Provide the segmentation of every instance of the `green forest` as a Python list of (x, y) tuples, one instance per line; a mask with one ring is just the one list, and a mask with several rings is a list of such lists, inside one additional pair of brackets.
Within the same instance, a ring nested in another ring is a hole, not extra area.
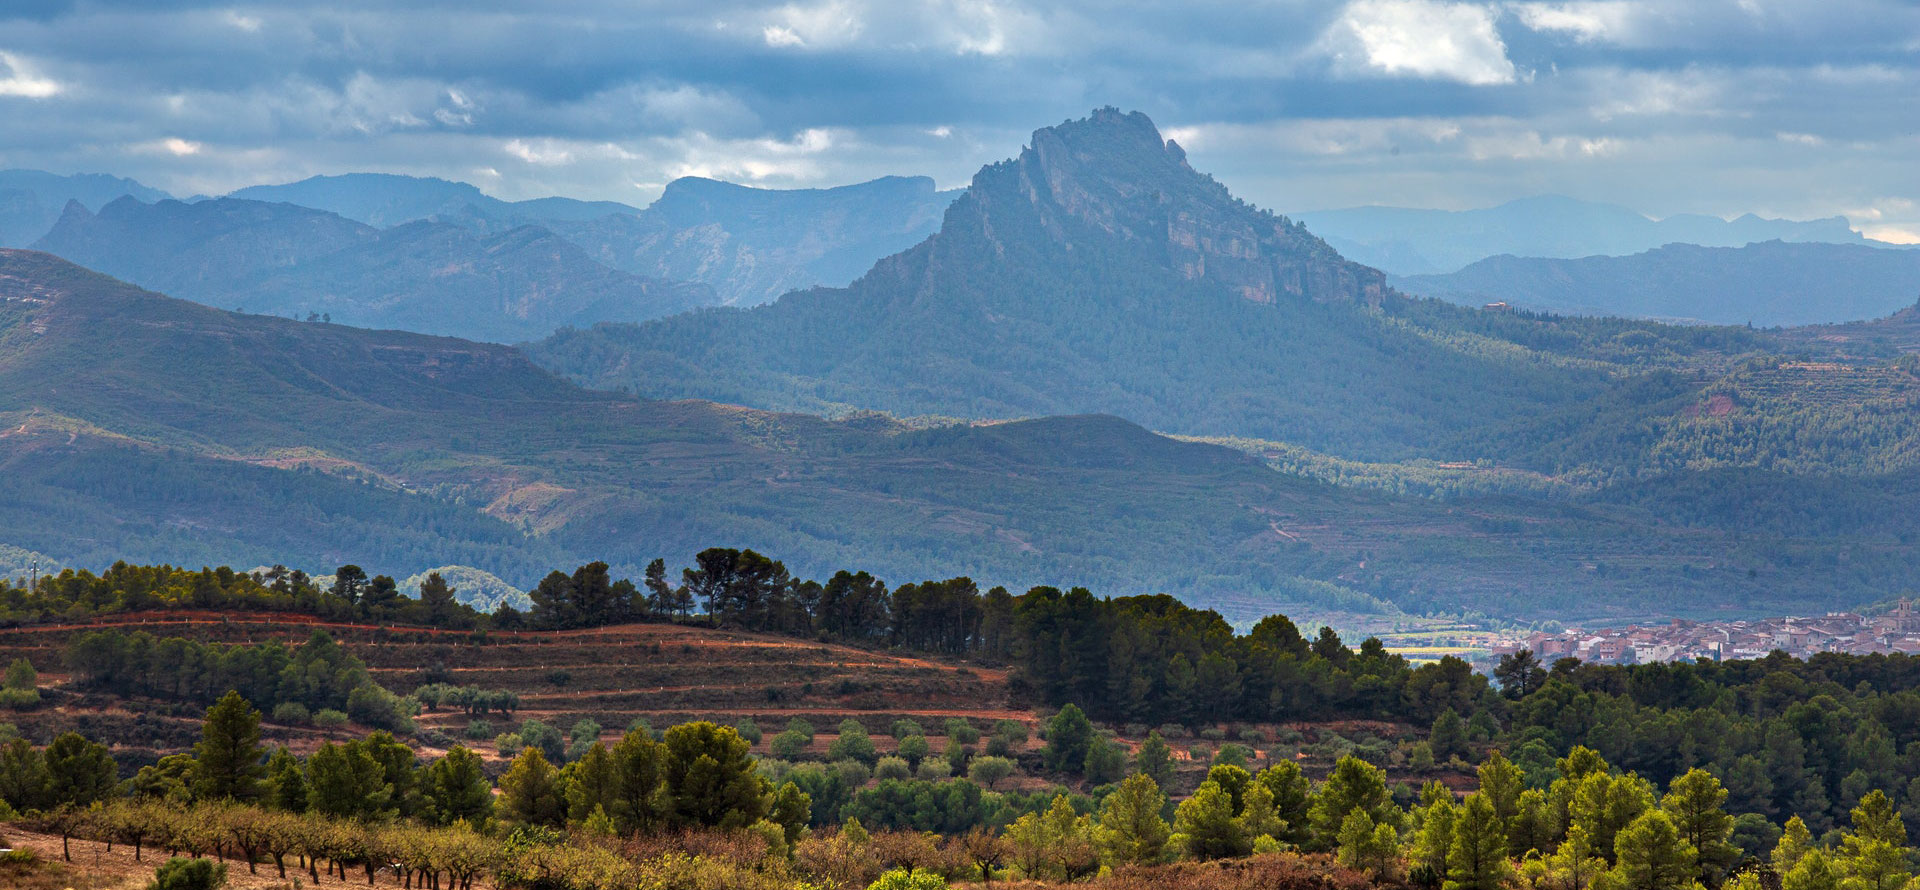
[[(344, 566), (325, 588), (292, 571), (244, 573), (120, 565), (99, 578), (72, 572), (4, 592), (10, 609), (80, 621), (159, 611), (279, 614), (432, 626), (479, 640), (491, 632), (560, 633), (639, 620), (756, 631), (1005, 666), (1042, 715), (1035, 739), (1019, 720), (954, 719), (939, 727), (901, 719), (878, 734), (854, 719), (825, 732), (797, 716), (777, 729), (694, 720), (657, 730), (643, 720), (613, 732), (586, 718), (564, 728), (513, 716), (522, 702), (508, 692), (442, 684), (387, 691), (356, 657), (317, 630), (301, 643), (213, 644), (110, 626), (75, 633), (58, 656), (74, 693), (204, 706), (194, 740), (156, 758), (125, 760), (132, 739), (67, 730), (36, 739), (0, 722), (0, 821), (60, 840), (61, 859), (84, 860), (87, 845), (124, 846), (163, 871), (295, 875), (312, 884), (393, 881), (412, 887), (596, 890), (941, 886), (1004, 881), (1210, 888), (1290, 886), (1310, 880), (1457, 890), (1647, 890), (1903, 888), (1917, 868), (1908, 826), (1920, 818), (1920, 659), (1898, 655), (1608, 667), (1510, 654), (1487, 677), (1454, 658), (1416, 666), (1369, 639), (1352, 648), (1326, 627), (1309, 637), (1279, 614), (1238, 635), (1217, 615), (1162, 597), (1096, 598), (1084, 590), (980, 591), (965, 579), (889, 588), (861, 572), (797, 582), (777, 560), (715, 547), (671, 578), (657, 561), (638, 584), (612, 579), (603, 563), (547, 576), (527, 613), (462, 607), (437, 575), (403, 596), (391, 578)], [(0, 706), (26, 717), (44, 707), (36, 667), (22, 658), (8, 668)], [(262, 742), (265, 724), (317, 726), (330, 734), (303, 753)], [(420, 731), (411, 718), (439, 708), (466, 715), (465, 739)], [(1195, 734), (1221, 741), (1200, 762), (1175, 756)], [(1325, 727), (1358, 722), (1399, 729), (1344, 738)], [(0, 866), (51, 869), (28, 854)]]

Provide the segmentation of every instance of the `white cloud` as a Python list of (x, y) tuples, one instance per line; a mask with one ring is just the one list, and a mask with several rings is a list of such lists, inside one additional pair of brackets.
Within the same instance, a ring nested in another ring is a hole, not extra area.
[(256, 16), (247, 15), (235, 10), (227, 10), (223, 17), (226, 24), (239, 30), (250, 33), (256, 33), (261, 30), (263, 23), (262, 19)]
[(763, 37), (767, 45), (773, 47), (800, 47), (805, 46), (805, 41), (794, 31), (789, 27), (774, 25), (768, 25), (763, 30)]
[(1568, 32), (1580, 43), (1620, 39), (1632, 25), (1633, 5), (1622, 0), (1590, 0), (1586, 2), (1551, 3), (1543, 2), (1526, 2), (1513, 4), (1508, 7), (1527, 27), (1536, 31)]
[(0, 51), (0, 97), (48, 98), (60, 93), (64, 87), (57, 82), (39, 75), (38, 71), (22, 58), (11, 53)]
[(773, 22), (763, 27), (763, 38), (770, 47), (834, 48), (849, 45), (856, 41), (865, 29), (865, 20), (851, 3), (840, 0), (830, 1), (809, 6), (790, 3), (772, 12)]
[(1491, 85), (1515, 82), (1516, 72), (1497, 29), (1495, 10), (1486, 6), (1430, 0), (1352, 0), (1324, 36), (1323, 43), (1339, 66), (1362, 72), (1457, 81), (1474, 85)]

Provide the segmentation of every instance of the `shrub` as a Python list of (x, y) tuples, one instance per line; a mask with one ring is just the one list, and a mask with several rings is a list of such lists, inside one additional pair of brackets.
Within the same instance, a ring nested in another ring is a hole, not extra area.
[(471, 740), (484, 740), (495, 736), (494, 728), (490, 721), (483, 719), (476, 719), (469, 722), (464, 732), (465, 737)]
[(1227, 736), (1225, 730), (1215, 727), (1206, 727), (1199, 734), (1201, 738), (1211, 741), (1224, 741)]
[(916, 868), (910, 871), (905, 869), (894, 869), (884, 873), (868, 887), (868, 890), (947, 890), (947, 881), (936, 872)]
[(518, 733), (508, 732), (496, 736), (494, 742), (497, 750), (502, 757), (515, 757), (525, 746), (524, 740)]
[(877, 751), (863, 726), (857, 720), (847, 719), (840, 724), (838, 737), (829, 750), (829, 760), (853, 759), (866, 764), (873, 764), (878, 758)]
[(1180, 738), (1189, 738), (1191, 734), (1186, 727), (1178, 724), (1166, 723), (1161, 725), (1158, 729), (1163, 738), (1171, 739)]
[(770, 745), (771, 753), (777, 758), (784, 760), (798, 760), (805, 756), (811, 738), (801, 733), (790, 729), (780, 733), (774, 737)]
[(910, 735), (901, 739), (896, 753), (911, 765), (916, 767), (931, 755), (931, 746), (927, 739), (920, 735)]
[(991, 790), (1000, 782), (1013, 775), (1017, 770), (1015, 763), (1010, 758), (989, 755), (974, 759), (969, 767), (968, 776), (973, 782)]
[(795, 717), (789, 720), (784, 731), (802, 734), (810, 743), (816, 733), (816, 729), (810, 722), (802, 718)]
[(927, 758), (921, 762), (916, 772), (916, 777), (923, 780), (932, 781), (944, 780), (952, 776), (952, 768), (946, 760), (939, 758)]
[(162, 864), (156, 872), (154, 880), (148, 886), (148, 890), (215, 890), (226, 883), (227, 872), (225, 864), (209, 859), (190, 859), (175, 857)]
[(911, 767), (905, 759), (894, 756), (880, 757), (874, 769), (874, 776), (883, 781), (888, 779), (903, 780), (911, 776)]
[(964, 746), (968, 746), (978, 743), (981, 733), (968, 721), (961, 718), (951, 718), (945, 722), (945, 733), (951, 741)]
[(297, 725), (303, 725), (311, 722), (312, 716), (308, 708), (304, 705), (297, 702), (282, 702), (274, 707), (272, 713), (272, 720), (277, 723)]
[(759, 745), (763, 737), (762, 731), (755, 720), (751, 718), (745, 718), (734, 725), (739, 736), (751, 745)]
[(25, 710), (38, 706), (41, 700), (37, 689), (25, 689), (5, 688), (0, 690), (0, 707), (18, 710)]
[(563, 670), (554, 670), (547, 674), (546, 679), (549, 684), (559, 687), (564, 687), (570, 684), (572, 679), (570, 672)]
[(921, 736), (925, 734), (923, 727), (915, 720), (903, 718), (892, 722), (889, 733), (897, 740), (902, 740), (910, 736)]
[(336, 729), (346, 726), (350, 720), (346, 713), (332, 709), (323, 709), (312, 714), (312, 722), (314, 726), (324, 729)]

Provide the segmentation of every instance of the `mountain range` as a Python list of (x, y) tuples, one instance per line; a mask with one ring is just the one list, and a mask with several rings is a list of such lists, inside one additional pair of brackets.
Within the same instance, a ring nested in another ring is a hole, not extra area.
[(1920, 250), (1874, 248), (1863, 245), (1769, 241), (1740, 247), (1703, 247), (1677, 243), (1630, 256), (1569, 259), (1500, 256), (1478, 261), (1455, 273), (1392, 278), (1394, 285), (1408, 292), (1475, 305), (1496, 301), (1548, 312), (1656, 318), (1705, 323), (1789, 326), (1881, 318), (1913, 304), (1920, 295)]
[(97, 210), (119, 197), (130, 196), (149, 202), (164, 200), (172, 196), (129, 179), (98, 174), (60, 176), (39, 170), (0, 170), (0, 247), (24, 247), (35, 241), (53, 226), (69, 202), (78, 202), (88, 210)]
[[(1703, 613), (1851, 601), (1878, 594), (1878, 581), (1920, 567), (1920, 519), (1899, 510), (1919, 485), (1911, 474), (1868, 483), (1811, 484), (1768, 474), (1775, 497), (1743, 497), (1756, 483), (1709, 472), (1564, 503), (1503, 495), (1441, 500), (1390, 495), (1279, 473), (1242, 449), (1171, 440), (1109, 415), (1058, 417), (1006, 423), (910, 425), (872, 414), (835, 421), (693, 401), (654, 401), (578, 388), (538, 369), (513, 349), (446, 338), (226, 312), (140, 290), (42, 253), (0, 250), (0, 523), (9, 552), (43, 553), (60, 564), (99, 566), (116, 559), (328, 567), (350, 561), (401, 577), (449, 564), (477, 567), (525, 588), (549, 569), (598, 557), (633, 575), (654, 555), (680, 559), (713, 543), (760, 548), (809, 576), (858, 565), (896, 581), (967, 574), (989, 584), (1083, 583), (1109, 594), (1168, 592), (1246, 619), (1285, 605), (1303, 614), (1480, 611), (1508, 618), (1637, 614), (1670, 610), (1677, 595)], [(1730, 530), (1722, 517), (1685, 515), (1700, 502), (1690, 488), (1717, 496), (1752, 520)]]
[[(655, 555), (679, 560), (704, 545), (754, 546), (813, 576), (856, 564), (898, 581), (966, 573), (987, 584), (1082, 583), (1106, 593), (1166, 592), (1243, 617), (1271, 612), (1482, 613), (1515, 620), (1800, 610), (1882, 599), (1920, 566), (1920, 372), (1911, 311), (1878, 322), (1773, 331), (1474, 309), (1405, 295), (1292, 220), (1250, 207), (1198, 170), (1144, 116), (1106, 109), (1038, 132), (1018, 157), (983, 168), (928, 239), (883, 260), (847, 287), (795, 291), (764, 307), (707, 309), (641, 324), (599, 324), (516, 349), (456, 339), (228, 312), (154, 294), (37, 251), (0, 252), (0, 546), (84, 566), (117, 558), (327, 567), (351, 560), (398, 576), (464, 564), (523, 586), (552, 568), (601, 557), (631, 575)], [(246, 254), (276, 257), (283, 273), (412, 228), (493, 237), (442, 221), (379, 230), (310, 209), (301, 244), (248, 221), (176, 273), (190, 287)], [(240, 220), (278, 205), (232, 200), (205, 203)]]
[(149, 204), (124, 196), (91, 213), (76, 202), (34, 247), (139, 284), (207, 304), (273, 315), (318, 316), (357, 326), (401, 329), (500, 342), (537, 338), (560, 327), (612, 320), (645, 320), (716, 302), (711, 289), (698, 285), (648, 279), (604, 267), (546, 229), (526, 225), (497, 234), (483, 234), (451, 223), (418, 221), (382, 230), (326, 212), (287, 204), (224, 198), (189, 204), (170, 200)]
[(1732, 248), (1770, 240), (1859, 244), (1867, 241), (1842, 217), (1803, 221), (1762, 218), (1749, 213), (1732, 220), (1687, 213), (1655, 220), (1623, 206), (1542, 195), (1482, 209), (1455, 211), (1374, 206), (1307, 212), (1296, 217), (1350, 258), (1400, 276), (1449, 273), (1485, 258), (1503, 255), (1551, 258), (1628, 255), (1675, 243)]

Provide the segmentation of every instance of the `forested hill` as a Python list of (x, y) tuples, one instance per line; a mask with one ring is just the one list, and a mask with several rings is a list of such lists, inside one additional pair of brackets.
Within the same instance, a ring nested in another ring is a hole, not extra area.
[(770, 408), (815, 411), (855, 408), (982, 417), (1105, 411), (1168, 432), (1272, 438), (1358, 458), (1476, 457), (1473, 429), (1518, 424), (1600, 395), (1617, 376), (1604, 360), (1702, 348), (1722, 333), (1657, 329), (1632, 347), (1610, 342), (1620, 328), (1542, 323), (1504, 328), (1455, 309), (1408, 300), (1389, 290), (1381, 272), (1347, 261), (1304, 227), (1236, 200), (1221, 184), (1193, 169), (1145, 116), (1109, 110), (1036, 132), (1020, 157), (982, 169), (931, 240), (882, 262), (847, 289), (802, 291), (755, 310), (701, 312), (637, 326), (606, 325), (566, 332), (527, 348), (535, 360), (582, 383), (664, 397), (710, 398)]
[[(1312, 614), (1477, 609), (1512, 617), (1644, 614), (1691, 602), (1699, 614), (1884, 599), (1884, 581), (1920, 572), (1920, 518), (1899, 510), (1911, 483), (1795, 492), (1796, 512), (1740, 534), (1641, 497), (1582, 506), (1511, 499), (1442, 503), (1335, 487), (1276, 472), (1233, 450), (1165, 439), (1117, 417), (1094, 415), (918, 429), (871, 414), (836, 422), (693, 401), (661, 402), (581, 389), (537, 368), (512, 349), (457, 340), (224, 312), (142, 291), (44, 254), (0, 251), (0, 543), (72, 565), (100, 568), (118, 559), (198, 564), (364, 565), (397, 578), (449, 564), (475, 566), (526, 588), (555, 566), (602, 558), (630, 577), (656, 556), (677, 560), (716, 543), (779, 554), (795, 572), (822, 578), (851, 565), (899, 582), (966, 575), (985, 585), (1084, 584), (1104, 594), (1167, 593), (1244, 618), (1285, 608)], [(1907, 517), (1873, 530), (1804, 525), (1805, 516)]]

